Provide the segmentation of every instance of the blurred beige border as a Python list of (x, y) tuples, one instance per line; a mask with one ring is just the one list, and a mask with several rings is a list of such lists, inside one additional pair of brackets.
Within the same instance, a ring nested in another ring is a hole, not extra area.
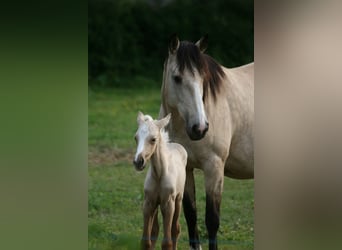
[(255, 201), (255, 250), (306, 249), (342, 249), (341, 225), (342, 211), (342, 163), (341, 158), (342, 140), (342, 60), (342, 1), (292, 1), (292, 3), (268, 3), (255, 1), (255, 70), (256, 93), (255, 106), (256, 110)]

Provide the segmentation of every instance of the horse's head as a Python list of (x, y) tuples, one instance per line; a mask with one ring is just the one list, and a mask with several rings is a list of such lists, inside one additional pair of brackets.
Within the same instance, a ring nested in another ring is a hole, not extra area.
[(175, 34), (171, 39), (169, 45), (169, 55), (164, 65), (163, 88), (163, 97), (166, 104), (172, 110), (176, 109), (179, 114), (185, 122), (185, 128), (187, 133), (191, 140), (201, 140), (205, 135), (209, 128), (209, 124), (204, 106), (204, 102), (209, 90), (215, 95), (215, 88), (219, 88), (213, 84), (212, 73), (212, 69), (215, 65), (215, 70), (220, 72), (215, 74), (221, 74), (222, 69), (208, 56), (203, 53), (207, 46), (207, 36), (202, 37), (196, 44), (185, 41), (180, 42)]
[(144, 113), (139, 112), (137, 117), (138, 129), (135, 135), (135, 139), (137, 144), (137, 150), (133, 162), (135, 166), (136, 170), (140, 171), (144, 169), (146, 162), (150, 159), (154, 152), (156, 148), (156, 146), (160, 141), (162, 135), (160, 131), (169, 123), (171, 115), (170, 114), (164, 118), (160, 120), (153, 120), (151, 116), (142, 114)]

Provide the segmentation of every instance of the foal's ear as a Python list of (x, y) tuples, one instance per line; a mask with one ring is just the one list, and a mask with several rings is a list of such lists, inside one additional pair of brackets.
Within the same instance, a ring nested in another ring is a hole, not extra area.
[(171, 117), (171, 113), (170, 112), (167, 116), (160, 120), (156, 121), (156, 124), (159, 128), (160, 129), (164, 128), (170, 121)]
[(140, 111), (138, 112), (137, 121), (138, 125), (140, 125), (143, 121), (144, 123), (144, 114)]
[(180, 43), (179, 39), (176, 33), (172, 34), (174, 35), (171, 35), (169, 42), (169, 53), (172, 54), (173, 54), (178, 50)]
[(199, 41), (197, 41), (195, 45), (199, 48), (202, 53), (207, 49), (208, 43), (208, 34), (206, 34), (206, 35), (202, 37)]

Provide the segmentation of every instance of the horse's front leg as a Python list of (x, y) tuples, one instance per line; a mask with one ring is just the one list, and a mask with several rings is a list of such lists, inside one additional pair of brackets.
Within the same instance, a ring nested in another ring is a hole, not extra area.
[(219, 227), (220, 219), (220, 207), (222, 195), (224, 178), (224, 167), (223, 163), (220, 159), (216, 159), (210, 162), (210, 167), (209, 165), (204, 168), (205, 183), (206, 195), (206, 210), (205, 221), (208, 233), (209, 246), (209, 250), (218, 250), (217, 243), (217, 232)]
[(146, 250), (151, 250), (152, 248), (151, 234), (153, 219), (155, 211), (155, 210), (157, 207), (154, 201), (151, 200), (145, 197), (143, 208), (144, 225), (142, 238), (141, 241), (141, 249)]
[(190, 249), (193, 250), (201, 250), (201, 249), (198, 230), (197, 225), (197, 211), (196, 207), (195, 186), (193, 170), (194, 169), (187, 169), (186, 174), (186, 179), (184, 192), (183, 199), (183, 207), (184, 213), (186, 220), (188, 229), (189, 241)]
[(162, 201), (160, 206), (162, 214), (163, 220), (164, 238), (162, 244), (162, 250), (172, 250), (173, 243), (172, 238), (172, 223), (174, 215), (175, 207), (175, 199), (174, 195), (170, 195), (166, 200)]

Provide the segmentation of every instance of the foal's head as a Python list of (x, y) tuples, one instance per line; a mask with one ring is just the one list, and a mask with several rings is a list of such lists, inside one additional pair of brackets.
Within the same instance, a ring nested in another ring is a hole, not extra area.
[(167, 104), (171, 109), (176, 110), (185, 122), (185, 128), (187, 133), (191, 140), (199, 140), (204, 137), (209, 128), (209, 124), (204, 106), (205, 101), (209, 98), (209, 92), (215, 101), (224, 73), (219, 64), (215, 62), (212, 58), (204, 53), (207, 46), (207, 36), (202, 37), (198, 42), (194, 43), (186, 41), (180, 42), (175, 34), (171, 39), (169, 45), (169, 54), (164, 66), (164, 87), (163, 94)]
[(146, 163), (151, 157), (155, 151), (156, 147), (162, 139), (163, 133), (162, 135), (161, 130), (170, 122), (171, 114), (160, 120), (153, 120), (151, 116), (145, 115), (141, 112), (139, 112), (137, 117), (138, 129), (135, 135), (135, 139), (137, 144), (137, 150), (133, 162), (135, 166), (136, 170), (140, 171), (144, 169)]

